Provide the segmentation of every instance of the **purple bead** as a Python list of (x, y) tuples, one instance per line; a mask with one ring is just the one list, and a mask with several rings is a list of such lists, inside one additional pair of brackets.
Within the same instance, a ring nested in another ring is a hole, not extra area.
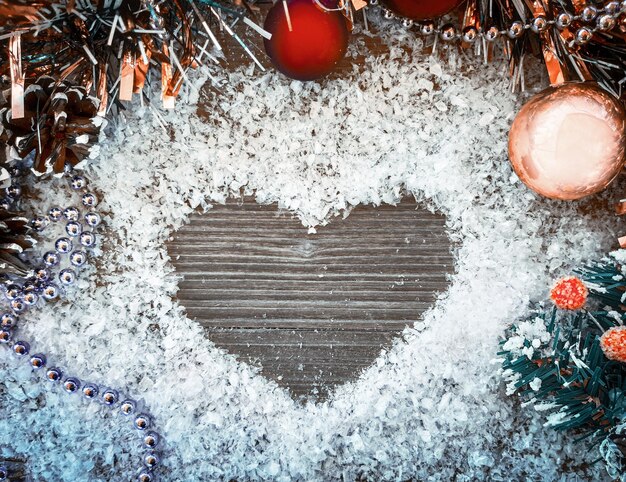
[(21, 341), (17, 341), (12, 347), (14, 354), (20, 357), (22, 357), (28, 355), (30, 348), (29, 344), (27, 342)]
[(71, 269), (63, 269), (59, 274), (59, 279), (62, 283), (66, 285), (70, 285), (74, 283), (76, 279), (76, 273)]
[(75, 221), (71, 221), (66, 224), (66, 231), (69, 236), (74, 237), (79, 236), (82, 231), (82, 225), (79, 223)]
[(101, 221), (101, 218), (99, 214), (95, 212), (89, 212), (84, 215), (85, 222), (91, 227), (95, 227), (99, 225)]
[(51, 267), (56, 265), (60, 263), (60, 259), (59, 255), (55, 252), (51, 251), (48, 252), (46, 252), (43, 256), (43, 260), (46, 266)]
[(62, 237), (64, 238), (59, 238), (55, 243), (55, 248), (58, 253), (65, 254), (71, 251), (73, 246), (73, 245), (72, 241), (68, 238)]
[(78, 221), (80, 215), (80, 211), (76, 208), (74, 207), (68, 207), (63, 211), (63, 215), (67, 221)]
[(98, 201), (96, 196), (92, 193), (87, 193), (83, 194), (82, 199), (81, 199), (84, 206), (89, 207), (94, 207), (97, 205)]
[(81, 250), (82, 251), (74, 251), (70, 256), (70, 262), (75, 266), (81, 266), (85, 264), (87, 260), (87, 254), (86, 252)]
[(70, 182), (70, 185), (73, 190), (78, 190), (82, 189), (86, 187), (87, 183), (86, 179), (82, 176), (76, 175), (77, 176), (73, 176)]
[(144, 435), (143, 442), (144, 446), (150, 449), (154, 448), (158, 445), (159, 441), (159, 435), (154, 432), (149, 432)]
[(44, 286), (42, 293), (42, 297), (47, 300), (53, 300), (57, 298), (59, 294), (59, 291), (57, 287), (53, 284), (48, 284)]
[(63, 383), (64, 388), (66, 392), (71, 393), (73, 393), (77, 392), (80, 388), (81, 384), (79, 380), (75, 378), (67, 378)]
[(83, 232), (80, 236), (80, 242), (83, 246), (88, 247), (92, 247), (96, 242), (96, 237), (94, 233), (89, 231), (85, 231), (87, 232)]
[(127, 416), (131, 414), (135, 411), (136, 407), (136, 405), (134, 401), (130, 400), (124, 400), (120, 405), (120, 410), (123, 415)]
[(54, 222), (60, 221), (63, 215), (63, 211), (60, 208), (56, 207), (53, 207), (49, 210), (48, 215), (50, 220)]
[(150, 420), (148, 416), (144, 414), (140, 414), (135, 418), (134, 422), (133, 422), (136, 429), (140, 430), (144, 430), (148, 429), (150, 424)]
[(98, 386), (94, 384), (89, 383), (84, 386), (82, 392), (83, 392), (83, 396), (87, 399), (93, 399), (98, 396), (99, 391)]
[(117, 402), (118, 398), (118, 393), (114, 390), (108, 389), (103, 392), (102, 397), (102, 403), (108, 406), (114, 405)]
[(14, 300), (19, 298), (22, 294), (22, 289), (19, 285), (13, 284), (9, 284), (11, 285), (6, 286), (5, 295), (8, 300)]
[(54, 367), (49, 369), (46, 372), (46, 378), (51, 382), (58, 382), (61, 380), (62, 376), (62, 371), (58, 368)]
[(46, 359), (45, 355), (41, 354), (36, 354), (31, 357), (30, 362), (31, 366), (35, 369), (39, 369), (44, 367), (46, 363)]
[(13, 314), (9, 313), (5, 313), (0, 316), (0, 328), (3, 329), (10, 329), (16, 326), (17, 324), (17, 319)]

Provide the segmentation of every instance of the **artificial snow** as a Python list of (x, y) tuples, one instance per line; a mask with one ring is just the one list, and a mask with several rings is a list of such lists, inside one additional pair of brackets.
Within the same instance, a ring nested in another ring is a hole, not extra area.
[[(584, 444), (573, 444), (573, 436), (543, 428), (544, 416), (521, 408), (507, 396), (493, 360), (506, 327), (528, 314), (530, 301), (546, 298), (552, 279), (611, 248), (616, 231), (612, 215), (586, 201), (573, 204), (540, 199), (516, 179), (507, 160), (507, 131), (522, 101), (531, 93), (511, 94), (505, 61), (482, 65), (478, 57), (438, 48), (443, 57), (431, 57), (421, 51), (421, 40), (387, 23), (389, 53), (367, 57), (361, 74), (317, 83), (292, 82), (275, 73), (249, 76), (244, 72), (195, 72), (189, 103), (179, 102), (174, 112), (159, 111), (168, 132), (149, 108), (122, 112), (86, 173), (99, 196), (106, 229), (96, 269), (84, 275), (65, 301), (49, 304), (27, 316), (18, 334), (74, 376), (117, 388), (146, 404), (164, 439), (162, 481), (243, 480), (429, 480), (550, 480), (605, 477), (599, 464), (586, 468), (578, 462), (597, 458)], [(173, 299), (178, 282), (164, 243), (195, 209), (207, 210), (231, 196), (253, 194), (260, 203), (275, 202), (301, 219), (304, 233), (322, 223), (336, 222), (356, 204), (397, 203), (405, 191), (446, 216), (450, 237), (455, 241), (456, 270), (448, 290), (425, 315), (418, 330), (411, 328), (356, 381), (338, 388), (328, 402), (299, 404), (286, 391), (214, 345)], [(0, 457), (24, 457), (36, 481), (94, 481), (129, 480), (140, 465), (138, 439), (128, 420), (43, 382), (5, 350), (0, 350)], [(44, 181), (43, 209), (68, 197), (59, 180)], [(196, 114), (198, 90), (206, 80), (211, 94), (198, 100), (203, 114)], [(620, 198), (616, 187), (605, 196)]]

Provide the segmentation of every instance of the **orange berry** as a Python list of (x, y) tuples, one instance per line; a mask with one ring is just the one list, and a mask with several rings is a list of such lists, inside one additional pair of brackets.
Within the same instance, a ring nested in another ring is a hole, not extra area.
[(608, 359), (621, 362), (626, 363), (626, 327), (622, 326), (612, 327), (603, 334), (600, 339), (600, 345), (605, 355)]
[(572, 310), (577, 310), (582, 308), (586, 302), (588, 294), (588, 290), (582, 281), (578, 278), (574, 276), (569, 276), (560, 279), (556, 282), (550, 293), (550, 297), (557, 307), (561, 309)]

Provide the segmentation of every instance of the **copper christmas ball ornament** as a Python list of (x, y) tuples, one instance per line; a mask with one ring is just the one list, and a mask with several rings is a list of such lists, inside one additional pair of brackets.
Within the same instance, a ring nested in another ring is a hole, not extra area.
[(382, 0), (382, 4), (396, 15), (414, 20), (425, 20), (439, 17), (449, 12), (463, 3), (465, 0)]
[(593, 82), (566, 83), (550, 87), (531, 98), (521, 109), (514, 121), (509, 134), (509, 156), (515, 171), (519, 177), (529, 188), (548, 198), (564, 200), (575, 200), (601, 191), (606, 188), (621, 170), (626, 160), (626, 110), (618, 100)]

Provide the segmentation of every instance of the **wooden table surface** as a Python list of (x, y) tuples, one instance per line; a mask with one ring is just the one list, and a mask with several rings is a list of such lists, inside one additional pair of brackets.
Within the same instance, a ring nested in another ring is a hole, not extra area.
[(279, 212), (275, 206), (261, 206), (247, 199), (217, 206), (206, 214), (197, 214), (175, 234), (168, 248), (177, 271), (182, 277), (178, 299), (190, 316), (205, 327), (208, 338), (246, 362), (262, 367), (262, 374), (289, 388), (294, 396), (311, 396), (324, 400), (334, 385), (356, 378), (406, 326), (419, 320), (422, 314), (447, 287), (447, 276), (453, 265), (450, 242), (444, 228), (444, 218), (417, 206), (414, 201), (407, 200), (396, 206), (358, 206), (346, 219), (336, 218), (327, 226), (319, 228), (317, 234), (308, 234), (302, 224), (289, 213)]
[[(288, 213), (279, 213), (275, 206), (261, 206), (248, 199), (243, 202), (232, 201), (207, 213), (193, 216), (190, 223), (179, 230), (169, 245), (169, 251), (178, 272), (182, 277), (178, 298), (190, 316), (204, 326), (208, 337), (218, 345), (239, 356), (242, 361), (262, 367), (263, 375), (290, 389), (294, 397), (326, 398), (334, 386), (357, 377), (406, 326), (419, 320), (422, 314), (447, 287), (447, 276), (453, 265), (450, 242), (445, 232), (443, 217), (419, 208), (408, 199), (397, 207), (357, 207), (346, 220), (336, 219), (313, 235), (308, 235), (302, 224)], [(220, 35), (226, 60), (223, 66), (229, 70), (251, 65), (251, 61), (239, 45), (226, 35)], [(273, 68), (264, 52), (261, 37), (248, 29), (238, 29), (251, 49), (266, 68)], [(381, 56), (389, 50), (376, 36), (357, 34), (350, 41), (365, 46), (367, 52)], [(332, 77), (353, 75), (354, 67), (363, 68), (364, 56), (344, 58)], [(198, 114), (211, 122), (210, 99), (221, 94), (207, 85), (198, 106)], [(271, 2), (261, 3), (257, 20), (260, 25)], [(375, 10), (368, 13), (370, 17), (381, 13)]]

